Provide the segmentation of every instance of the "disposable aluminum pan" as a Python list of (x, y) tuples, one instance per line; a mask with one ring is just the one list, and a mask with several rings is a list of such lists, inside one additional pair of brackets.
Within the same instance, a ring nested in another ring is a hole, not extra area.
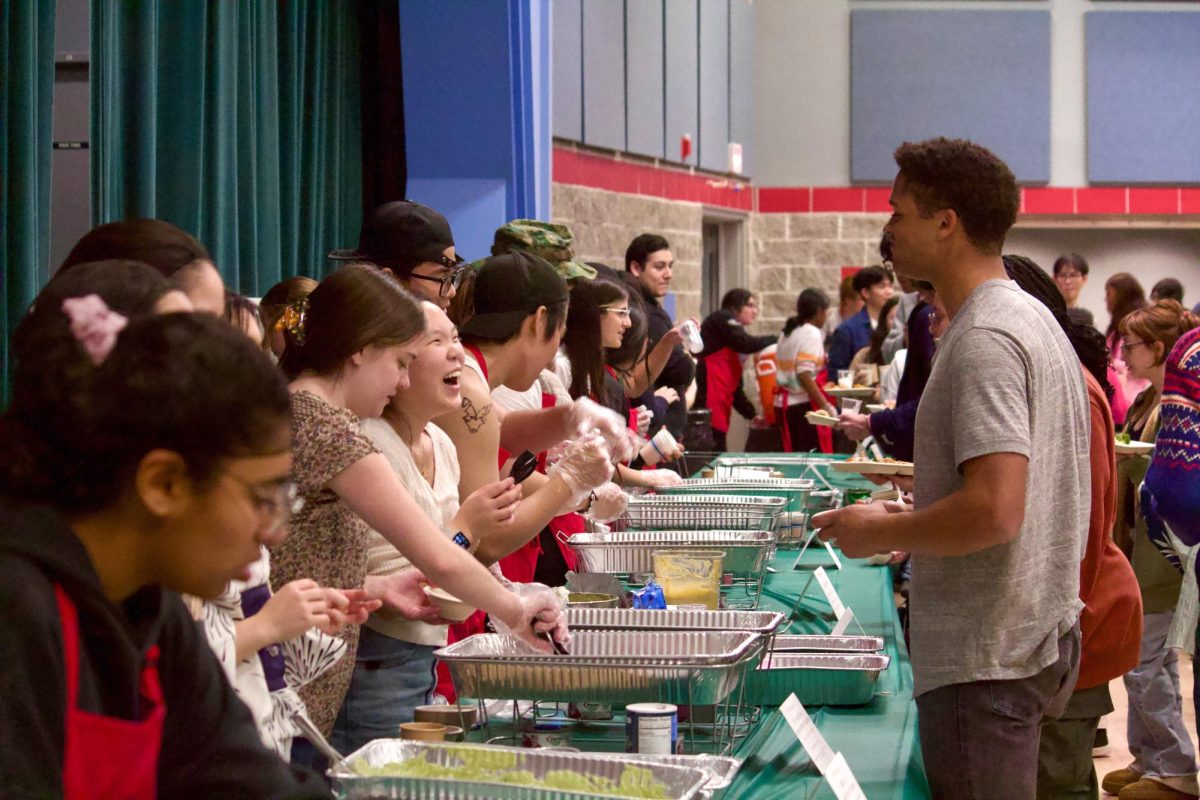
[(747, 632), (635, 631), (580, 630), (572, 636), (568, 655), (540, 653), (513, 635), (478, 634), (436, 651), (434, 656), (447, 664), (459, 697), (570, 702), (602, 702), (615, 703), (660, 702), (697, 705), (715, 705), (730, 695), (739, 684), (743, 668), (758, 659), (762, 651), (760, 634)]
[(565, 614), (571, 630), (631, 630), (654, 631), (743, 631), (767, 635), (773, 633), (786, 619), (784, 613), (765, 611), (687, 609), (650, 609), (590, 608), (568, 607)]
[(779, 706), (793, 692), (804, 705), (863, 705), (871, 701), (879, 674), (889, 666), (890, 658), (884, 655), (871, 654), (781, 653), (777, 652), (748, 674), (747, 702), (769, 706)]
[(776, 533), (760, 530), (707, 530), (701, 531), (679, 530), (572, 534), (566, 542), (577, 554), (579, 571), (590, 573), (630, 574), (654, 572), (652, 555), (654, 551), (706, 549), (720, 550), (726, 553), (721, 570), (738, 576), (761, 575), (777, 543)]
[(787, 511), (803, 512), (807, 505), (809, 495), (814, 489), (815, 482), (810, 479), (786, 478), (751, 478), (731, 477), (729, 478), (698, 478), (686, 479), (680, 484), (656, 490), (659, 494), (676, 495), (712, 494), (733, 497), (764, 497), (783, 496), (788, 500)]
[(842, 653), (852, 652), (859, 653), (877, 653), (883, 650), (884, 641), (881, 637), (862, 636), (800, 635), (788, 634), (780, 634), (775, 637), (773, 648), (775, 653), (792, 652)]
[(775, 531), (788, 502), (785, 497), (739, 497), (728, 495), (656, 495), (630, 497), (626, 511), (609, 525), (612, 531), (707, 530), (764, 530)]
[[(359, 765), (381, 766), (421, 757), (438, 766), (454, 766), (462, 763), (460, 754), (467, 751), (487, 754), (502, 759), (515, 759), (514, 771), (526, 771), (541, 779), (551, 772), (565, 771), (580, 775), (607, 779), (619, 785), (626, 761), (565, 752), (536, 749), (500, 748), (486, 745), (430, 743), (395, 739), (382, 739), (371, 742), (334, 766), (329, 772), (335, 796), (344, 800), (374, 800), (381, 798), (412, 800), (585, 800), (589, 798), (620, 798), (637, 796), (628, 794), (587, 792), (516, 786), (500, 782), (464, 780), (460, 778), (413, 778), (389, 776), (368, 777), (356, 773)], [(668, 797), (683, 800), (699, 797), (702, 789), (712, 776), (699, 764), (639, 762), (638, 766), (647, 770), (666, 790)]]
[(701, 791), (701, 797), (720, 800), (735, 778), (742, 764), (742, 759), (732, 757), (707, 754), (669, 755), (656, 755), (628, 753), (606, 755), (607, 757), (618, 759), (626, 763), (664, 764), (678, 766), (699, 768), (705, 772), (707, 779)]

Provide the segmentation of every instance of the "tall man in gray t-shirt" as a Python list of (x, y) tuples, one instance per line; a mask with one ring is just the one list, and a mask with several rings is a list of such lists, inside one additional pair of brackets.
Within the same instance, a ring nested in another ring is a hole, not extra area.
[(855, 506), (817, 516), (813, 522), (850, 557), (899, 550), (911, 552), (910, 637), (923, 755), (935, 798), (1034, 798), (1040, 725), (1044, 716), (1058, 717), (1074, 685), (1079, 657), (1079, 571), (1090, 511), (1088, 401), (1078, 358), (1048, 310), (1007, 279), (1001, 256), (1002, 243), (1018, 212), (1019, 194), (1013, 174), (994, 154), (968, 141), (937, 139), (899, 147), (895, 155), (899, 168), (890, 199), (894, 212), (886, 227), (897, 272), (934, 284), (952, 321), (938, 348), (916, 420), (914, 506), (907, 514), (899, 504)]

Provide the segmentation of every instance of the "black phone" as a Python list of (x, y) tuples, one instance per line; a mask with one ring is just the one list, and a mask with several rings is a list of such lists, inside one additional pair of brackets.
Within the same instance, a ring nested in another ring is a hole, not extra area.
[(538, 457), (530, 451), (526, 450), (516, 457), (510, 472), (510, 475), (514, 480), (516, 484), (520, 484), (532, 474), (536, 469), (538, 465)]

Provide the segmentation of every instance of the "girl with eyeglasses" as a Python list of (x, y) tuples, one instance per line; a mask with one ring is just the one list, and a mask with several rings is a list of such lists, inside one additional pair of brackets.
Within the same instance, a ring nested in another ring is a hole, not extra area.
[(287, 388), (269, 360), (247, 337), (211, 314), (155, 313), (170, 291), (165, 281), (134, 298), (134, 283), (147, 277), (139, 266), (124, 287), (95, 284), (111, 302), (69, 282), (86, 274), (82, 265), (44, 289), (14, 335), (12, 402), (0, 423), (0, 629), (4, 668), (0, 683), (0, 785), (13, 797), (125, 797), (129, 798), (328, 797), (317, 777), (294, 772), (262, 743), (249, 713), (226, 680), (178, 593), (212, 599), (231, 580), (244, 579), (276, 522), (292, 459)]

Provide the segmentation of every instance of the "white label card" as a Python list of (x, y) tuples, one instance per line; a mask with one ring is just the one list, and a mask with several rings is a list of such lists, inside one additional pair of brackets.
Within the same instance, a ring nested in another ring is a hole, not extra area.
[(827, 551), (834, 563), (835, 567), (840, 571), (843, 567), (842, 563), (836, 552), (828, 540), (823, 542), (823, 543)]
[(850, 623), (853, 619), (853, 610), (846, 606), (841, 614), (838, 615), (836, 623), (832, 631), (831, 635), (836, 636), (844, 635)]
[(868, 800), (844, 758), (843, 754), (839, 752), (833, 757), (828, 766), (823, 772), (826, 779), (838, 800)]
[(791, 694), (780, 707), (781, 712), (808, 755), (821, 773), (825, 774), (835, 757), (834, 752), (822, 735), (814, 722), (795, 695)]
[(846, 607), (838, 595), (828, 575), (825, 571), (823, 567), (817, 567), (814, 573), (819, 585), (836, 617), (840, 618), (844, 612)]

